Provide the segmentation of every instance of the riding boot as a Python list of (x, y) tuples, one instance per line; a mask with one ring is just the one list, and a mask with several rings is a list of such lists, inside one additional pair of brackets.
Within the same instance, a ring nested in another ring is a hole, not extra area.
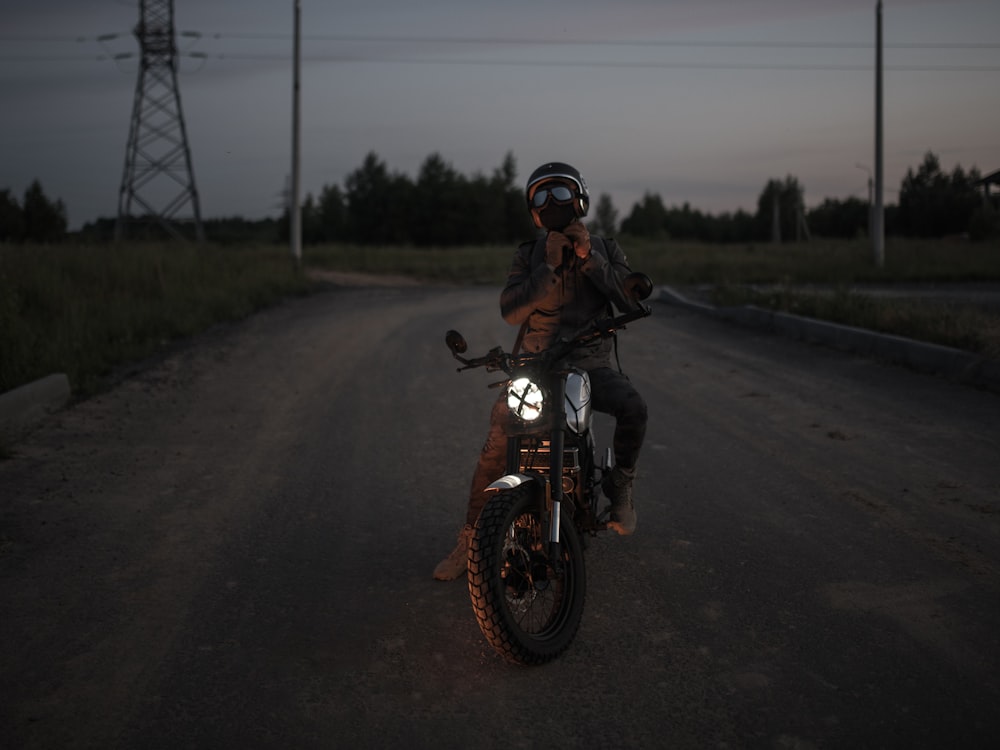
[(629, 535), (634, 532), (636, 525), (636, 514), (634, 508), (632, 496), (632, 485), (635, 474), (635, 469), (625, 469), (616, 465), (602, 482), (602, 490), (611, 503), (608, 527), (621, 535)]
[(437, 565), (433, 573), (434, 579), (444, 581), (454, 580), (466, 573), (467, 567), (468, 549), (474, 530), (472, 526), (467, 524), (459, 533), (457, 545), (451, 553)]

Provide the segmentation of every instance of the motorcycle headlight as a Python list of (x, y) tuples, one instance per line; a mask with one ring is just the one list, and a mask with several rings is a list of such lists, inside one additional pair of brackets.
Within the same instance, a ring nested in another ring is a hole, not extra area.
[(521, 377), (512, 381), (507, 390), (507, 404), (512, 413), (522, 420), (530, 422), (537, 420), (542, 414), (544, 403), (544, 395), (542, 389), (529, 379)]

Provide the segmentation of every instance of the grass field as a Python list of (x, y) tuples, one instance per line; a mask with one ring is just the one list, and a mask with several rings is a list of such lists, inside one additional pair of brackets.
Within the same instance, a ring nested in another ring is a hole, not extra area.
[[(711, 287), (712, 301), (720, 305), (749, 304), (941, 344), (1000, 359), (1000, 310), (974, 303), (921, 299), (880, 298), (851, 290), (858, 285), (908, 286), (918, 284), (964, 284), (978, 282), (1000, 282), (1000, 245), (962, 241), (888, 241), (883, 267), (877, 267), (868, 243), (821, 241), (801, 244), (715, 245), (629, 241), (623, 243), (632, 266), (649, 274), (655, 283), (686, 287)], [(502, 284), (513, 252), (509, 247), (498, 247), (427, 250), (403, 248), (365, 249), (339, 246), (311, 248), (308, 253), (309, 263), (321, 268), (379, 273), (401, 273), (428, 280)]]
[[(144, 358), (169, 341), (201, 331), (217, 322), (238, 319), (289, 296), (311, 293), (318, 287), (292, 260), (287, 246), (236, 247), (138, 244), (123, 246), (0, 246), (0, 393), (52, 372), (67, 372), (76, 395), (97, 392), (115, 365)], [(860, 283), (898, 284), (956, 282), (1000, 282), (1000, 246), (962, 242), (887, 242), (884, 268), (876, 268), (866, 245), (859, 242), (816, 242), (799, 245), (707, 245), (624, 241), (632, 267), (650, 274), (656, 284), (711, 287), (719, 304), (752, 303), (949, 345), (1000, 359), (1000, 312), (976, 306), (874, 299), (851, 292), (848, 286)], [(514, 248), (497, 246), (438, 249), (395, 247), (369, 248), (333, 245), (304, 248), (302, 267), (407, 276), (437, 282), (502, 285)], [(823, 285), (827, 293), (807, 293), (808, 285)]]
[(58, 246), (0, 246), (0, 392), (53, 372), (67, 372), (75, 394), (85, 395), (101, 388), (101, 380), (117, 364), (146, 357), (168, 341), (206, 329), (214, 323), (243, 317), (290, 295), (306, 293), (311, 288), (286, 254), (271, 246), (246, 249), (185, 245), (82, 247)]
[[(820, 284), (832, 285), (871, 282), (886, 283), (1000, 281), (1000, 245), (959, 241), (888, 241), (883, 268), (876, 268), (868, 244), (857, 241), (820, 241), (799, 244), (713, 245), (690, 243), (657, 243), (625, 239), (622, 244), (633, 268), (645, 271), (659, 284), (691, 285), (695, 284), (738, 285), (759, 283)], [(503, 283), (514, 248), (501, 246), (450, 249), (366, 248), (343, 246), (307, 247), (303, 254), (308, 264), (326, 268), (377, 273), (404, 273), (424, 279), (466, 281), (473, 283)]]

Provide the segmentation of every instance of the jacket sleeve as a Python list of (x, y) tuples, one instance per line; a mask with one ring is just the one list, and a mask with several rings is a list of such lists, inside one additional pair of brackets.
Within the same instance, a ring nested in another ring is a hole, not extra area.
[(558, 282), (558, 278), (553, 269), (543, 262), (532, 268), (532, 258), (535, 242), (522, 244), (515, 254), (505, 287), (502, 292), (500, 302), (502, 318), (511, 325), (519, 325), (525, 322), (536, 309), (545, 307), (545, 300), (555, 292)]
[[(626, 256), (614, 239), (605, 239), (599, 245), (592, 243), (592, 253), (581, 268), (595, 286), (608, 297), (621, 312), (629, 312), (638, 308), (638, 304), (627, 297), (624, 291), (623, 282), (625, 278), (632, 270), (628, 264)], [(604, 247), (604, 252), (598, 251), (598, 247)]]

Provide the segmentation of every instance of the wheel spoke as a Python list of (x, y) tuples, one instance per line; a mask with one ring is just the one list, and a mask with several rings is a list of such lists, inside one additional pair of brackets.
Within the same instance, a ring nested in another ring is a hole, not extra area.
[(554, 658), (568, 647), (578, 629), (584, 603), (586, 578), (579, 539), (573, 526), (564, 524), (559, 561), (549, 559), (549, 547), (536, 487), (526, 486), (494, 496), (480, 515), (470, 549), (469, 566), (469, 584), (473, 607), (484, 635), (499, 653), (509, 660), (524, 664), (541, 664)]
[(501, 575), (504, 579), (507, 605), (517, 625), (526, 633), (543, 634), (557, 618), (566, 585), (564, 565), (562, 575), (557, 575), (549, 561), (541, 526), (536, 515), (526, 513), (515, 519), (508, 530), (503, 551), (505, 563), (501, 570)]

